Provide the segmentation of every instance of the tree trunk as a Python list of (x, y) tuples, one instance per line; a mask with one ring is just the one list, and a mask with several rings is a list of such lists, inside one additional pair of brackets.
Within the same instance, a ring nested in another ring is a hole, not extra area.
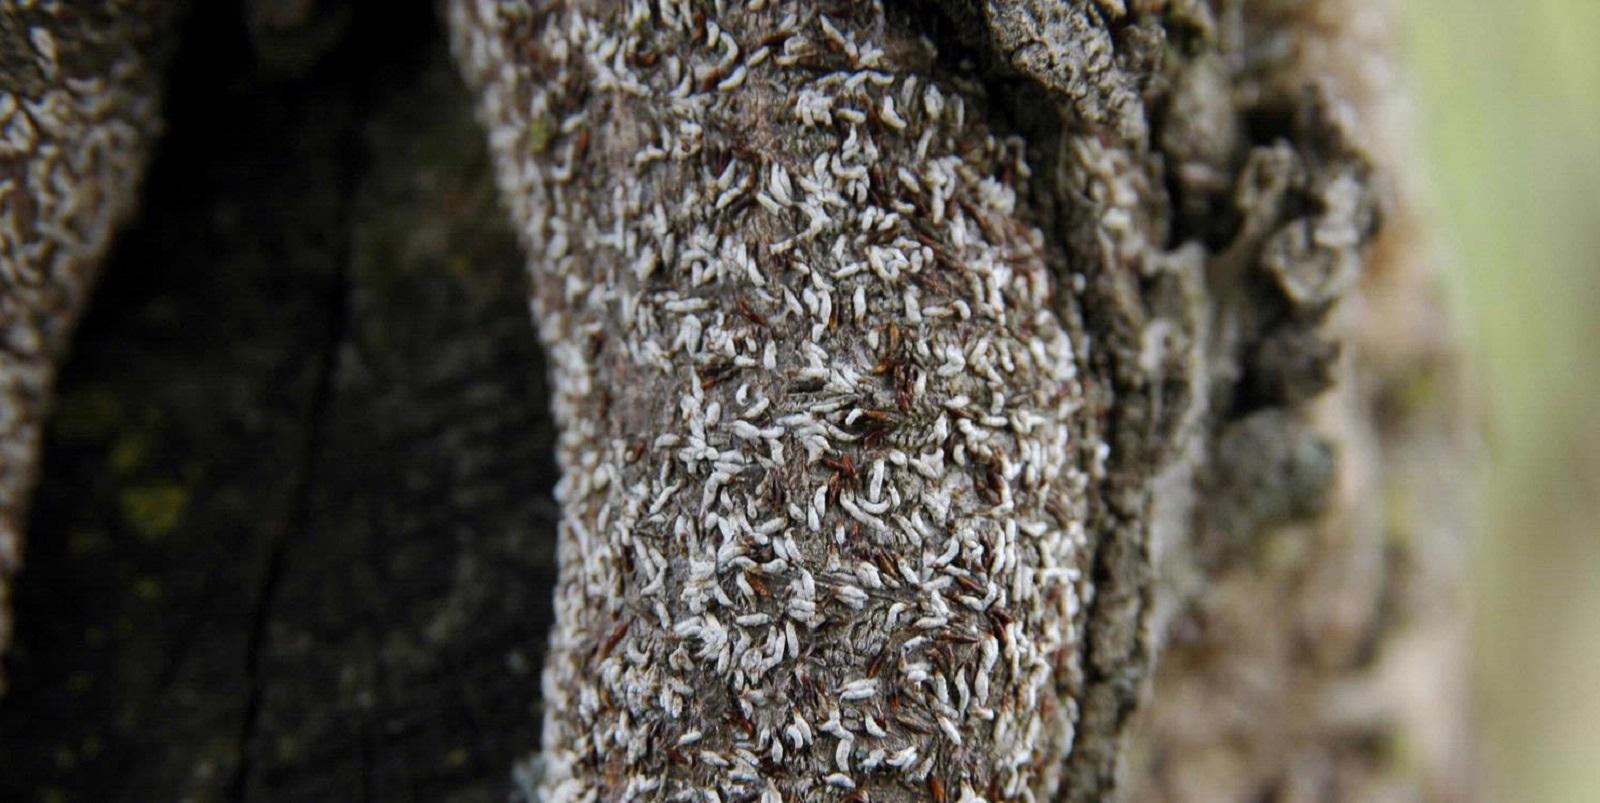
[[(543, 799), (1470, 800), (1456, 583), (1465, 527), (1451, 494), (1463, 469), (1448, 337), (1404, 199), (1403, 132), (1381, 6), (1352, 0), (708, 2), (448, 0), (448, 39), (488, 133), (488, 160), (434, 24), (421, 7), (254, 4), (248, 24), (211, 3), (195, 11), (172, 72), (168, 136), (61, 381), (18, 597), (12, 689), (0, 704), (0, 789), (103, 797), (493, 797), (506, 787)], [(8, 478), (26, 476), (38, 404), (5, 439)], [(551, 431), (525, 293), (549, 362)], [(9, 283), (5, 303), (33, 308)]]

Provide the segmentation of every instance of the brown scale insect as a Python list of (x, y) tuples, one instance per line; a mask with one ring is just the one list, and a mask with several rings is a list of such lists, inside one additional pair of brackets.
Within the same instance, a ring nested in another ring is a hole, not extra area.
[(874, 164), (868, 167), (868, 183), (867, 187), (868, 199), (876, 206), (886, 209), (889, 205), (889, 200), (883, 193), (881, 188), (888, 185), (888, 177), (881, 164)]
[(752, 323), (763, 328), (770, 329), (770, 325), (767, 319), (755, 311), (745, 297), (739, 297), (736, 301), (735, 305), (737, 313)]
[(717, 85), (730, 74), (727, 69), (718, 67), (709, 71), (705, 78), (701, 80), (699, 87), (702, 92), (709, 92), (717, 88)]
[(831, 469), (834, 473), (830, 476), (827, 487), (827, 503), (830, 508), (837, 502), (838, 495), (847, 479), (854, 480), (857, 476), (857, 469), (849, 454), (845, 454), (839, 459), (825, 457), (821, 460), (825, 466)]
[(757, 575), (751, 574), (746, 574), (746, 581), (759, 597), (766, 598), (771, 597), (771, 592), (764, 582)]
[(898, 571), (886, 553), (880, 548), (873, 552), (872, 556), (875, 563), (882, 573), (891, 577), (897, 575)]
[(756, 50), (765, 47), (773, 47), (782, 45), (798, 33), (796, 31), (788, 29), (780, 29), (764, 36), (758, 40)]
[(948, 645), (941, 642), (937, 644), (935, 648), (930, 651), (934, 666), (938, 669), (937, 674), (943, 675), (947, 678), (953, 676), (952, 666), (953, 662), (948, 650)]
[(759, 170), (765, 167), (766, 163), (763, 152), (753, 147), (748, 139), (743, 139), (735, 142), (730, 146), (730, 152), (744, 163), (750, 164)]
[(844, 454), (837, 458), (823, 457), (822, 462), (837, 473), (842, 474), (851, 479), (857, 478), (857, 469), (850, 455)]
[(866, 409), (862, 411), (860, 418), (872, 422), (873, 425), (886, 426), (896, 426), (901, 422), (896, 414), (886, 410)]
[[(811, 676), (809, 672), (801, 670), (796, 675), (800, 685), (801, 689), (805, 696), (804, 702), (808, 705), (814, 705), (817, 698), (817, 692), (815, 680)], [(802, 662), (809, 659), (811, 652), (811, 647), (808, 646), (806, 651), (801, 658)]]
[(1045, 509), (1064, 530), (1073, 522), (1072, 514), (1068, 511), (1064, 503), (1058, 499), (1051, 499), (1046, 502)]
[(582, 107), (585, 103), (590, 93), (590, 84), (574, 72), (568, 79), (563, 88), (565, 95), (563, 99), (565, 107), (575, 109)]
[(899, 364), (900, 348), (900, 331), (897, 324), (891, 323), (885, 327), (885, 333), (888, 341), (883, 350), (883, 355), (878, 364), (871, 369), (872, 375), (881, 375), (893, 372)]
[(764, 486), (763, 497), (772, 510), (781, 510), (787, 505), (788, 493), (783, 482), (777, 472), (769, 471), (764, 477), (762, 482)]
[(888, 428), (877, 428), (869, 431), (863, 439), (862, 443), (865, 448), (874, 449), (882, 445), (883, 440), (887, 437), (890, 431)]
[(892, 242), (897, 238), (899, 233), (896, 229), (892, 228), (887, 230), (881, 230), (875, 229), (865, 236), (865, 242), (870, 245), (886, 245)]
[(992, 464), (985, 467), (982, 483), (975, 483), (975, 488), (984, 499), (992, 504), (1000, 504), (1004, 498), (1001, 489), (1004, 485), (1004, 480), (996, 466)]
[(747, 738), (755, 739), (756, 733), (756, 726), (735, 706), (730, 712), (729, 721), (736, 725), (744, 733)]
[(630, 625), (630, 622), (623, 622), (617, 626), (602, 645), (596, 656), (598, 661), (604, 661), (625, 635)]
[(575, 136), (572, 160), (574, 163), (581, 162), (587, 154), (590, 142), (590, 131), (586, 128), (578, 130)]
[(724, 362), (713, 366), (702, 366), (696, 370), (700, 378), (701, 390), (708, 390), (724, 381), (735, 371), (736, 367), (733, 363)]
[(890, 651), (889, 644), (886, 644), (876, 655), (869, 664), (866, 671), (866, 676), (870, 678), (876, 678), (879, 674), (885, 661)]
[(935, 728), (931, 725), (923, 722), (903, 712), (897, 712), (894, 716), (894, 720), (903, 727), (913, 732), (924, 735), (930, 735), (935, 732)]
[(982, 594), (986, 593), (986, 589), (984, 585), (967, 574), (954, 575), (957, 583), (975, 594)]
[(1009, 633), (1010, 616), (1007, 616), (991, 618), (991, 629), (993, 633), (1002, 646), (1009, 647), (1011, 644)]
[(945, 642), (968, 645), (978, 643), (979, 639), (974, 635), (951, 628), (945, 628), (940, 631), (939, 639)]
[(915, 384), (910, 366), (903, 362), (896, 364), (893, 370), (892, 379), (895, 389), (896, 406), (904, 413), (909, 413), (912, 407)]

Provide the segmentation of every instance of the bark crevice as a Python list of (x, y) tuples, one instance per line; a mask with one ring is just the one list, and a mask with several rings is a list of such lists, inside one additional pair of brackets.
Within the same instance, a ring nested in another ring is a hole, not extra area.
[[(266, 555), (248, 621), (244, 658), (247, 692), (240, 724), (237, 767), (230, 785), (230, 799), (239, 803), (247, 799), (261, 728), (260, 715), (269, 680), (263, 671), (265, 646), (270, 627), (280, 604), (279, 591), (291, 549), (304, 548), (302, 541), (312, 529), (319, 461), (323, 460), (331, 406), (334, 401), (342, 351), (348, 347), (351, 283), (347, 267), (343, 267), (329, 281), (326, 317), (321, 326), (321, 352), (312, 358), (316, 372), (304, 420), (298, 425), (305, 436), (298, 447), (298, 480), (289, 503), (290, 513), (285, 530), (273, 534), (265, 549)], [(342, 265), (348, 265), (348, 253), (335, 258)], [(343, 191), (348, 196), (353, 190), (353, 184)]]

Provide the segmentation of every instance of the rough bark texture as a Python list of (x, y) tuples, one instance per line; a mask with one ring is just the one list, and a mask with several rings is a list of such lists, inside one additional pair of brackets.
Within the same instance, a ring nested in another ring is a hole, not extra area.
[[(1399, 77), (1390, 4), (1363, 0), (1245, 2), (1231, 23), (1245, 54), (1273, 54), (1250, 67), (1246, 98), (1316, 89), (1328, 101), (1333, 127), (1373, 168), (1364, 178), (1383, 220), (1344, 296), (1327, 307), (1318, 344), (1292, 329), (1257, 346), (1257, 368), (1303, 361), (1335, 345), (1327, 370), (1331, 388), (1298, 404), (1303, 422), (1334, 458), (1329, 494), (1313, 515), (1247, 519), (1244, 527), (1213, 497), (1197, 506), (1190, 550), (1228, 543), (1231, 555), (1161, 561), (1157, 605), (1170, 605), (1161, 657), (1124, 754), (1124, 798), (1131, 800), (1471, 800), (1477, 798), (1467, 691), (1462, 572), (1472, 526), (1461, 492), (1468, 486), (1471, 452), (1450, 320), (1443, 313), (1438, 275), (1410, 206), (1409, 100)], [(1234, 467), (1284, 455), (1284, 444), (1265, 440), (1254, 416), (1220, 431), (1201, 493), (1247, 479), (1232, 498), (1271, 500), (1270, 488), (1295, 474), (1241, 474)]]
[[(247, 17), (203, 3), (174, 68), (170, 138), (64, 376), (21, 577), (13, 691), (0, 705), (0, 797), (401, 798), (689, 799), (1448, 800), (1468, 798), (1454, 584), (1463, 524), (1451, 516), (1457, 443), (1448, 344), (1395, 171), (1403, 159), (1383, 4), (1348, 0), (445, 1), (450, 43), (486, 127), (489, 159), (424, 6), (256, 1)], [(52, 362), (75, 313), (5, 285), (6, 332), (56, 332), (50, 349), (0, 351), (0, 379), (27, 392), (6, 404), (2, 502), (14, 536)], [(559, 445), (545, 420), (543, 367), (526, 320), (529, 295), (547, 356)], [(94, 263), (89, 248), (65, 263), (63, 299), (81, 299)], [(126, 209), (130, 172), (84, 183)], [(560, 532), (548, 497), (551, 450), (562, 467)], [(0, 60), (0, 82), (33, 74)]]

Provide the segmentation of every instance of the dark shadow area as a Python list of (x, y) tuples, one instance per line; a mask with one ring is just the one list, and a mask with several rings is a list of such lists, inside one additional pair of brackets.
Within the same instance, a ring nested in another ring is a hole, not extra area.
[(554, 578), (553, 430), (545, 407), (544, 366), (527, 312), (523, 259), (495, 199), (486, 154), (428, 2), (322, 5), (306, 19), (251, 18), (233, 3), (197, 3), (170, 74), (167, 131), (146, 180), (139, 219), (119, 237), (59, 385), (16, 603), (18, 626), (8, 695), (0, 699), (0, 800), (503, 799), (512, 763), (538, 744), (538, 683)]

